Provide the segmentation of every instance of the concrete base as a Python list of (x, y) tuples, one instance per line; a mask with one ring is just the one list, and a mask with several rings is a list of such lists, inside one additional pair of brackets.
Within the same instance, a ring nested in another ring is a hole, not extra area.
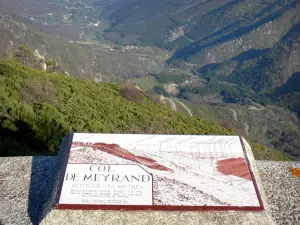
[[(81, 224), (154, 224), (274, 224), (272, 217), (277, 224), (300, 224), (299, 206), (300, 192), (300, 179), (292, 175), (289, 170), (288, 167), (300, 168), (300, 162), (287, 162), (255, 161), (262, 181), (256, 175), (266, 210), (265, 212), (259, 213), (231, 212), (144, 212), (98, 211), (52, 211), (40, 224), (70, 224), (74, 225)], [(42, 219), (43, 206), (49, 196), (48, 191), (52, 176), (57, 164), (57, 157), (11, 157), (9, 158), (1, 158), (0, 163), (0, 225), (13, 224), (39, 224)], [(261, 183), (266, 188), (266, 196), (261, 188)]]
[(188, 224), (195, 225), (201, 224), (210, 225), (214, 224), (239, 225), (243, 224), (246, 225), (252, 225), (263, 224), (265, 225), (274, 224), (270, 213), (266, 212), (258, 212), (254, 213), (244, 212), (163, 212), (153, 211), (149, 212), (143, 211), (128, 212), (114, 211), (77, 211), (63, 210), (64, 211), (54, 210), (40, 223), (46, 225), (77, 224), (87, 224), (92, 225), (99, 224), (103, 225), (122, 224), (138, 225), (143, 224), (155, 225), (168, 224), (177, 225)]

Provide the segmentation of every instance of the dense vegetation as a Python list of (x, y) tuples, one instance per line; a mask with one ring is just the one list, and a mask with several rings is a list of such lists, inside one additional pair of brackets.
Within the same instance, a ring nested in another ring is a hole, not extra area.
[[(290, 62), (293, 52), (298, 52), (297, 47), (300, 40), (300, 23), (292, 28), (282, 39), (282, 40), (271, 49), (263, 54), (259, 57), (254, 60), (248, 60), (240, 64), (236, 70), (229, 78), (230, 81), (239, 85), (245, 85), (256, 91), (271, 91), (275, 88), (285, 83), (286, 80), (291, 77), (293, 73), (288, 70), (294, 71), (293, 70), (294, 65), (290, 65), (292, 68), (286, 68)], [(298, 60), (295, 56), (294, 60)], [(297, 66), (295, 69), (297, 70)]]
[(188, 86), (180, 87), (179, 91), (178, 96), (182, 97), (186, 96), (187, 93), (198, 94), (203, 96), (218, 93), (224, 98), (224, 101), (232, 102), (236, 102), (240, 101), (244, 98), (248, 97), (249, 96), (245, 93), (248, 93), (246, 89), (236, 86), (231, 85), (230, 83), (220, 82), (213, 78), (208, 78), (208, 80), (204, 87), (201, 88), (197, 87), (190, 87)]
[[(198, 118), (174, 112), (166, 107), (153, 103), (151, 99), (143, 94), (142, 100), (138, 97), (139, 103), (127, 100), (127, 92), (117, 85), (91, 82), (73, 78), (60, 74), (44, 72), (28, 68), (12, 60), (4, 60), (0, 59), (0, 143), (1, 155), (56, 154), (63, 136), (73, 132), (92, 132), (135, 133), (204, 134), (232, 134), (233, 132), (212, 123), (206, 122)], [(254, 152), (258, 159), (288, 159), (280, 153), (254, 144)]]
[[(175, 113), (165, 107), (154, 104), (150, 99), (144, 96), (142, 103), (137, 103), (127, 100), (120, 95), (119, 86), (111, 84), (99, 84), (92, 82), (71, 78), (61, 74), (53, 74), (34, 70), (12, 61), (0, 60), (1, 96), (1, 145), (2, 154), (18, 154), (34, 152), (39, 153), (57, 151), (62, 137), (71, 132), (112, 132), (117, 133), (121, 132), (138, 133), (150, 132), (163, 133), (176, 133), (180, 134), (189, 133), (200, 133), (207, 134), (211, 133), (222, 134), (229, 134), (231, 132), (215, 125), (201, 120), (197, 118), (191, 118), (182, 114)], [(17, 141), (11, 141), (15, 138)]]
[(158, 82), (162, 84), (167, 83), (174, 83), (179, 84), (185, 82), (188, 78), (188, 76), (185, 76), (181, 74), (171, 74), (161, 73), (159, 74), (150, 74), (154, 77), (155, 77)]
[(258, 144), (250, 140), (247, 140), (251, 146), (254, 155), (257, 160), (273, 159), (284, 160), (289, 160), (283, 154), (278, 151), (271, 150), (268, 148), (264, 146)]

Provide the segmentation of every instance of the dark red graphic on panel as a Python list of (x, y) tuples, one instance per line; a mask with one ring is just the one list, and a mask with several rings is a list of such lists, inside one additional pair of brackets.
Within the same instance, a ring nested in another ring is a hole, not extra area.
[(90, 143), (74, 142), (71, 147), (83, 146), (90, 147), (94, 149), (95, 151), (100, 150), (118, 157), (135, 162), (146, 166), (152, 169), (161, 170), (166, 171), (173, 172), (173, 170), (156, 162), (155, 160), (149, 158), (136, 155), (132, 153), (127, 150), (122, 148), (118, 145), (116, 144), (96, 143)]

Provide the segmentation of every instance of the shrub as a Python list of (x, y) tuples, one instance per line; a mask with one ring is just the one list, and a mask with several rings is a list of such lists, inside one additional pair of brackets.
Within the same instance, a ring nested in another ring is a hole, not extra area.
[(128, 85), (128, 84), (120, 87), (119, 92), (122, 97), (130, 101), (136, 102), (137, 103), (141, 103), (143, 100), (143, 93), (137, 88), (131, 85)]
[(235, 129), (235, 132), (237, 132), (239, 136), (246, 137), (247, 135), (245, 131), (245, 129), (241, 128), (239, 129)]
[(225, 120), (223, 120), (219, 122), (219, 125), (227, 129), (233, 129), (233, 126), (231, 121)]
[(17, 53), (15, 55), (15, 59), (19, 62), (26, 66), (27, 66), (38, 69), (40, 61), (35, 57), (33, 50), (28, 47), (29, 46), (24, 45), (22, 46), (20, 46)]
[(150, 97), (153, 102), (153, 103), (160, 104), (161, 104), (161, 99), (159, 95), (154, 94), (153, 93)]

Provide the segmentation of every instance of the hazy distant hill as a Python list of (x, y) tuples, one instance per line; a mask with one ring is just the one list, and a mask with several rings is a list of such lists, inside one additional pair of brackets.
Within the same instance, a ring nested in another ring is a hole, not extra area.
[(20, 17), (13, 16), (1, 13), (1, 7), (0, 9), (0, 56), (5, 57), (9, 57), (13, 55), (21, 45), (27, 45), (34, 50), (38, 50), (40, 55), (49, 59), (53, 59), (66, 69), (72, 76), (84, 78), (97, 81), (109, 81), (117, 83), (125, 82), (128, 77), (137, 77), (153, 73), (157, 73), (164, 69), (166, 65), (165, 61), (170, 57), (169, 51), (156, 48), (116, 46), (110, 43), (100, 42), (93, 40), (83, 40), (79, 41), (69, 40), (64, 36), (58, 34), (53, 26), (48, 26)]

